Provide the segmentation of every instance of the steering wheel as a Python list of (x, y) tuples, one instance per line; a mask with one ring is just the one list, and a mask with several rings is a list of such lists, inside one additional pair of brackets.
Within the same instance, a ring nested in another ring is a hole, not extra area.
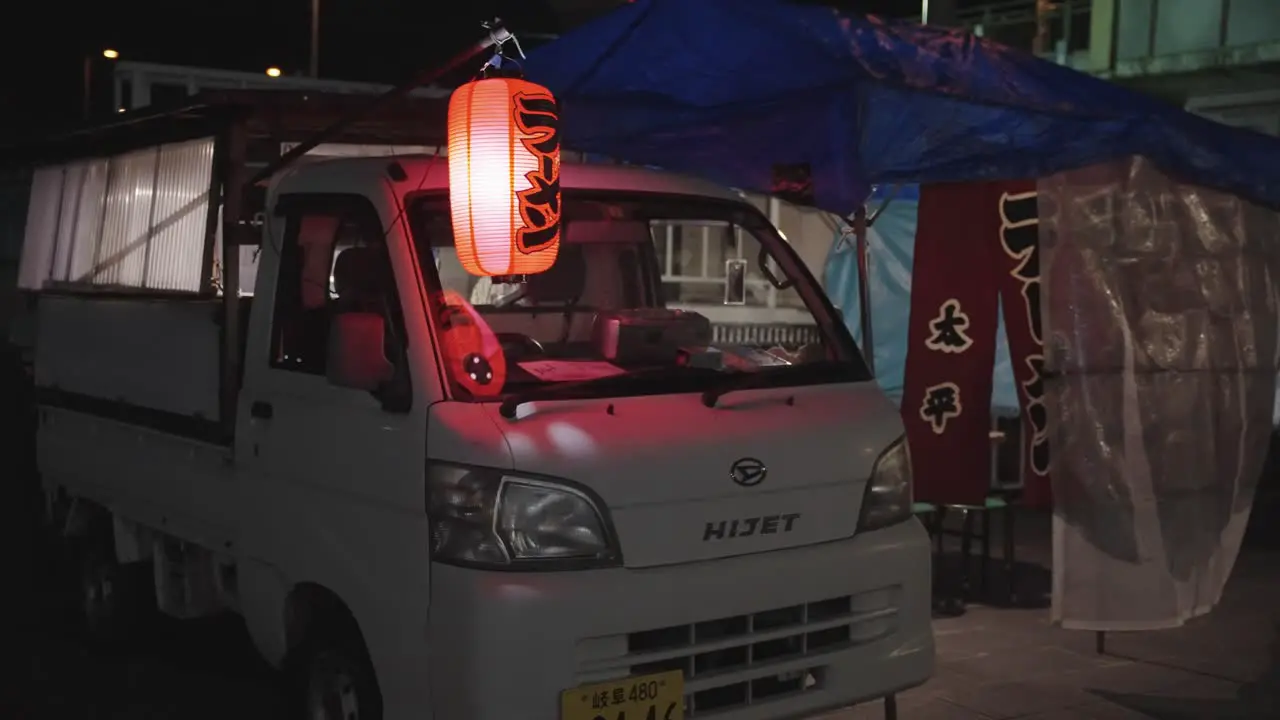
[(533, 337), (515, 332), (496, 333), (496, 338), (501, 346), (504, 353), (514, 360), (526, 357), (547, 355), (543, 345)]
[(527, 296), (527, 286), (522, 284), (520, 287), (508, 294), (498, 299), (492, 306), (496, 308), (504, 308), (511, 307)]

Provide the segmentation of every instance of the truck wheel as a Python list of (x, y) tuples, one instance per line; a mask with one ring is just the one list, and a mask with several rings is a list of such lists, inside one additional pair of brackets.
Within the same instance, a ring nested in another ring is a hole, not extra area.
[(118, 650), (135, 639), (146, 623), (156, 612), (154, 581), (151, 564), (147, 562), (120, 564), (110, 549), (94, 548), (80, 552), (78, 583), (78, 614), (88, 640), (101, 650)]
[(317, 628), (314, 635), (297, 653), (296, 664), (304, 714), (306, 720), (382, 720), (381, 696), (378, 690), (372, 665), (358, 636), (340, 626), (335, 628)]

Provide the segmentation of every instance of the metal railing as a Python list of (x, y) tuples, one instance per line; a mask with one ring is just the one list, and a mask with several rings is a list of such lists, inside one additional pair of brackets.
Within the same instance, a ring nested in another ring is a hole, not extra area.
[[(258, 73), (119, 60), (113, 67), (114, 107), (121, 111), (149, 106), (161, 92), (192, 96), (204, 90), (290, 90), (348, 94), (379, 95), (391, 89), (391, 85), (326, 79), (291, 75), (271, 77), (263, 73)], [(447, 97), (449, 91), (441, 88), (427, 87), (412, 91), (414, 96), (434, 98)]]
[[(1092, 6), (1091, 0), (1055, 0), (1046, 3), (1035, 0), (1003, 0), (996, 2), (961, 8), (955, 14), (959, 26), (979, 36), (987, 37), (1015, 48), (1034, 51), (1035, 39), (1040, 30), (1040, 22), (1044, 23), (1045, 36), (1042, 40), (1042, 54), (1064, 62), (1064, 56), (1088, 47), (1088, 31)], [(914, 20), (919, 21), (921, 16), (914, 16)]]

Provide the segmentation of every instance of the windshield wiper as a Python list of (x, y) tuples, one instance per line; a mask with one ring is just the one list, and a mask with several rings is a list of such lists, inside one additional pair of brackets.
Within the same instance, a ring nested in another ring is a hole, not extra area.
[(658, 366), (620, 374), (611, 375), (573, 382), (564, 382), (512, 394), (501, 402), (498, 413), (507, 419), (515, 419), (519, 407), (526, 403), (540, 400), (591, 397), (591, 389), (616, 385), (628, 385), (631, 381), (648, 380), (665, 377), (714, 376), (724, 375), (722, 371), (712, 369), (683, 366)]

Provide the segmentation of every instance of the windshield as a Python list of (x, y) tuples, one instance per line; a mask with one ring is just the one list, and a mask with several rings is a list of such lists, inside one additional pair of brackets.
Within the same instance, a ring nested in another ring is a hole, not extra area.
[(447, 196), (437, 193), (415, 197), (409, 204), (410, 221), (424, 273), (435, 304), (437, 333), (456, 399), (483, 400), (590, 385), (589, 395), (630, 395), (703, 391), (724, 379), (751, 374), (750, 387), (863, 381), (871, 378), (852, 339), (810, 275), (761, 212), (747, 202), (651, 194), (564, 191), (561, 246), (555, 265), (548, 271), (511, 283), (469, 275), (456, 258)]

